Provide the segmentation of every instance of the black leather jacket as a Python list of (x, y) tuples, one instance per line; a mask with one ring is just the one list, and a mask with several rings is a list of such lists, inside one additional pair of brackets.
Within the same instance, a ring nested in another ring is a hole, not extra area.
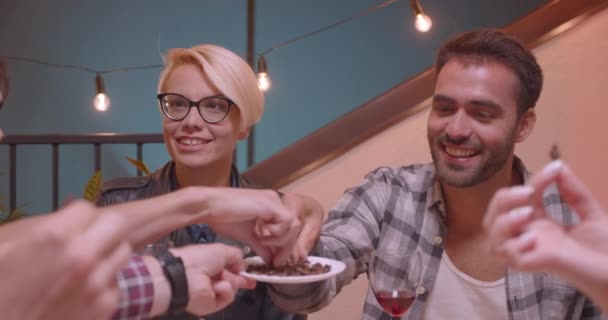
[[(174, 162), (170, 161), (162, 168), (145, 177), (131, 177), (114, 179), (103, 184), (101, 192), (96, 202), (97, 206), (103, 206), (152, 197), (170, 192), (176, 188)], [(305, 320), (307, 316), (286, 313), (273, 304), (267, 292), (267, 286), (259, 282), (254, 290), (239, 290), (233, 303), (219, 312), (203, 317), (207, 320), (222, 320), (226, 319), (243, 320), (257, 319), (282, 320)], [(186, 228), (180, 228), (159, 241), (171, 240), (175, 246), (179, 247), (194, 243), (192, 237)], [(233, 187), (254, 187), (239, 174), (234, 167), (232, 173), (232, 181)], [(199, 319), (199, 317), (185, 313), (181, 315), (164, 316), (155, 318), (169, 320), (184, 320)], [(244, 248), (244, 245), (234, 240), (226, 239), (218, 236), (216, 242), (226, 243)]]

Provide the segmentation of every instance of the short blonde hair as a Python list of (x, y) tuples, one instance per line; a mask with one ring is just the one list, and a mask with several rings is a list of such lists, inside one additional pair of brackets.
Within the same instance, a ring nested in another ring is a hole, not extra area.
[(239, 109), (241, 117), (240, 128), (241, 132), (247, 130), (260, 120), (264, 110), (264, 96), (258, 87), (256, 77), (252, 69), (243, 59), (233, 52), (225, 48), (216, 45), (204, 44), (187, 49), (181, 48), (170, 49), (165, 58), (165, 67), (160, 76), (158, 87), (158, 93), (163, 93), (166, 82), (172, 70), (181, 65), (188, 64), (193, 64), (199, 67), (213, 85), (225, 96), (232, 100)]

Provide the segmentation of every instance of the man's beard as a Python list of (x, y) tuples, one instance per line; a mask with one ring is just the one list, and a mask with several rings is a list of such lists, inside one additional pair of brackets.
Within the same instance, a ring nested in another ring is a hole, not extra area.
[[(465, 187), (471, 187), (481, 183), (487, 180), (496, 174), (499, 170), (503, 168), (513, 153), (515, 143), (514, 132), (510, 132), (504, 144), (495, 148), (489, 149), (478, 143), (471, 142), (470, 139), (462, 140), (455, 143), (447, 136), (443, 135), (436, 139), (432, 137), (428, 137), (431, 153), (436, 172), (436, 177), (439, 181), (451, 186), (464, 188)], [(466, 146), (467, 145), (475, 145), (479, 153), (475, 157), (482, 157), (481, 163), (474, 167), (469, 167), (453, 163), (442, 163), (442, 158), (440, 154), (446, 141), (450, 141), (453, 144)]]

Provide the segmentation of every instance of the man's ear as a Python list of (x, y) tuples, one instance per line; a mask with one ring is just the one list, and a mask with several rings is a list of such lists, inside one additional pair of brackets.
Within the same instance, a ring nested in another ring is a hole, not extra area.
[(515, 141), (520, 142), (524, 141), (532, 132), (534, 128), (536, 120), (536, 115), (534, 109), (531, 108), (523, 114), (518, 121), (518, 125), (516, 137)]
[(248, 137), (250, 133), (250, 128), (248, 128), (244, 130), (239, 132), (237, 138), (239, 139), (237, 140), (242, 140)]

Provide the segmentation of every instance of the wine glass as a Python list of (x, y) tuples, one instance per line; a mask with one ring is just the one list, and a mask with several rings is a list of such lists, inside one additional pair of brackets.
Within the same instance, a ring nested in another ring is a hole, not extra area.
[(371, 288), (376, 298), (383, 309), (387, 313), (394, 319), (398, 319), (407, 312), (414, 300), (416, 295), (416, 289), (420, 283), (421, 271), (421, 258), (419, 252), (405, 252), (402, 250), (378, 250), (372, 253), (369, 264), (368, 273)]

